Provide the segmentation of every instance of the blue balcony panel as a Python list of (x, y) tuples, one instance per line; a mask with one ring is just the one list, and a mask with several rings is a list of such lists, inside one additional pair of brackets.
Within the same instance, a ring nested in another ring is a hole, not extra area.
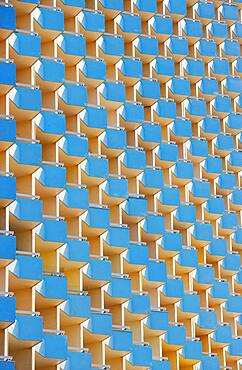
[(81, 186), (77, 186), (73, 185), (75, 186), (66, 186), (64, 190), (60, 193), (59, 193), (58, 197), (61, 203), (60, 204), (60, 213), (61, 215), (65, 215), (65, 217), (70, 216), (80, 215), (82, 213), (88, 208), (88, 190), (86, 187), (79, 185)]
[(3, 34), (2, 35), (8, 36), (9, 33), (6, 31), (11, 31), (16, 29), (16, 11), (14, 7), (10, 6), (10, 4), (6, 3), (4, 3), (0, 8), (0, 19), (1, 19), (0, 23), (0, 27), (1, 31)]
[(146, 104), (150, 105), (160, 98), (160, 82), (155, 79), (145, 78), (147, 79), (142, 78), (135, 86), (135, 98), (140, 101), (144, 104)]
[(92, 312), (90, 318), (87, 323), (87, 329), (90, 333), (95, 335), (99, 335), (103, 337), (107, 337), (112, 335), (112, 315), (108, 313), (98, 312)]
[(78, 319), (74, 322), (81, 322), (90, 317), (91, 301), (91, 300), (90, 296), (84, 294), (83, 295), (81, 291), (79, 294), (72, 294), (68, 293), (66, 302), (64, 302), (61, 306), (62, 311), (66, 314), (69, 319), (70, 323), (72, 318)]
[(165, 56), (163, 57), (158, 57), (153, 60), (150, 64), (152, 68), (152, 77), (156, 77), (159, 81), (164, 82), (168, 81), (169, 79), (175, 75), (175, 67), (174, 60), (170, 57)]
[(190, 97), (186, 99), (183, 104), (185, 109), (185, 113), (186, 117), (190, 118), (192, 122), (198, 122), (202, 119), (207, 116), (206, 100), (202, 98), (192, 97)]
[[(89, 206), (88, 210), (85, 214), (84, 213), (83, 220), (87, 226), (91, 229), (100, 229), (100, 233), (103, 230), (108, 229), (110, 225), (110, 211), (108, 207), (107, 206), (97, 205), (93, 205)], [(88, 234), (88, 230), (83, 230), (84, 234), (86, 231)]]
[(146, 268), (142, 271), (144, 279), (148, 281), (146, 283), (147, 285), (150, 281), (154, 286), (155, 282), (156, 282), (160, 284), (166, 281), (167, 275), (166, 263), (162, 260), (149, 260)]
[[(4, 60), (4, 59), (0, 61), (0, 95), (6, 94), (9, 90), (11, 87), (11, 85), (15, 85), (16, 83), (16, 66), (12, 61), (6, 60)], [(0, 7), (0, 12), (2, 8), (3, 7)]]
[(194, 179), (188, 186), (188, 188), (191, 194), (191, 200), (195, 203), (200, 203), (199, 198), (201, 199), (201, 203), (202, 202), (210, 197), (210, 186), (209, 182), (205, 179)]
[(107, 294), (111, 296), (112, 298), (117, 299), (118, 299), (119, 302), (123, 302), (129, 299), (131, 299), (131, 279), (124, 276), (120, 275), (120, 277), (116, 276), (111, 278), (110, 282), (108, 285), (107, 290)]
[(16, 178), (10, 174), (6, 173), (3, 172), (0, 176), (0, 207), (4, 207), (11, 203), (12, 201), (16, 199)]
[(114, 247), (119, 247), (116, 249), (123, 248), (128, 248), (129, 244), (129, 229), (126, 225), (112, 224), (104, 235), (103, 238), (104, 242), (109, 246)]
[(87, 351), (76, 352), (72, 352), (68, 351), (66, 361), (60, 365), (61, 370), (79, 370), (83, 369), (87, 370), (91, 370), (91, 353), (85, 352)]
[(214, 333), (213, 332), (212, 337), (215, 342), (219, 342), (224, 343), (226, 344), (231, 342), (232, 336), (232, 327), (227, 323), (222, 323), (218, 324), (216, 329)]
[(96, 43), (98, 56), (103, 57), (105, 57), (106, 62), (116, 63), (114, 62), (120, 58), (120, 57), (124, 55), (124, 38), (120, 35), (114, 34), (116, 35), (104, 34), (96, 41)]
[(220, 122), (219, 118), (208, 116), (203, 119), (200, 124), (201, 131), (203, 136), (207, 138), (213, 138), (218, 135), (219, 135), (220, 131)]
[(128, 357), (128, 362), (132, 365), (136, 367), (142, 366), (143, 367), (150, 367), (152, 363), (152, 347), (146, 344), (138, 344), (132, 346), (132, 351), (130, 355)]
[(162, 238), (160, 243), (160, 247), (166, 251), (169, 251), (175, 254), (176, 254), (182, 250), (182, 236), (180, 232), (176, 230), (169, 230), (171, 231), (166, 231)]
[(172, 166), (178, 159), (178, 145), (173, 142), (165, 142), (163, 141), (159, 146), (155, 148), (155, 152), (156, 156), (157, 164), (163, 168), (168, 168)]
[(185, 359), (190, 359), (194, 360), (201, 361), (202, 357), (202, 343), (199, 338), (195, 338), (191, 340), (186, 340), (185, 343), (184, 347), (182, 350), (182, 355), (184, 358)]
[[(10, 90), (9, 95), (10, 101), (12, 102), (13, 106), (13, 111), (14, 113), (16, 109), (25, 110), (26, 112), (26, 117), (32, 118), (34, 114), (41, 110), (42, 102), (42, 96), (41, 89), (40, 91), (37, 87), (31, 86), (33, 87), (14, 87), (14, 88)], [(17, 110), (16, 115), (19, 114)]]
[(192, 228), (191, 234), (193, 242), (192, 241), (193, 245), (207, 245), (212, 240), (213, 236), (213, 232), (212, 225), (207, 221), (205, 221), (201, 222), (197, 221)]
[(125, 354), (132, 351), (132, 338), (133, 334), (132, 331), (131, 331), (127, 329), (120, 329), (116, 328), (118, 329), (112, 330), (112, 334), (108, 342), (108, 346), (114, 351), (118, 351), (121, 353)]
[(56, 142), (60, 137), (64, 135), (66, 128), (66, 121), (65, 116), (63, 113), (56, 111), (50, 111), (46, 110), (46, 111), (42, 110), (38, 115), (34, 117), (33, 122), (37, 127), (37, 139), (40, 139), (42, 143), (49, 143)]
[(9, 264), (9, 262), (10, 262), (16, 258), (16, 236), (13, 235), (13, 233), (6, 231), (2, 231), (0, 234), (0, 266), (3, 266)]
[(160, 99), (151, 107), (152, 119), (152, 120), (157, 121), (163, 124), (167, 124), (173, 121), (176, 117), (176, 102), (170, 99)]
[(185, 342), (186, 335), (186, 331), (184, 326), (180, 324), (180, 326), (177, 322), (177, 324), (170, 326), (169, 327), (167, 332), (164, 337), (164, 341), (169, 345), (173, 346), (177, 346), (181, 347), (184, 346)]
[[(89, 261), (90, 251), (89, 242), (86, 240), (84, 240), (76, 238), (77, 239), (68, 239), (66, 243), (59, 249), (60, 253), (66, 261), (66, 263), (64, 267), (64, 269), (68, 270), (68, 261), (70, 264), (74, 263), (78, 266), (79, 266), (81, 261), (85, 263)], [(62, 261), (61, 264), (65, 264)]]
[(173, 35), (166, 41), (165, 42), (165, 51), (166, 55), (173, 57), (175, 61), (181, 61), (184, 57), (188, 55), (188, 42), (186, 38), (181, 36), (177, 36)]
[(179, 277), (173, 276), (175, 277), (169, 277), (164, 285), (160, 288), (162, 290), (160, 290), (162, 294), (163, 295), (173, 302), (174, 301), (175, 302), (181, 300), (184, 296), (184, 284), (183, 280)]
[[(140, 184), (142, 191), (142, 193), (147, 193), (155, 191), (155, 193), (157, 189), (163, 188), (164, 183), (163, 174), (162, 170), (154, 168), (155, 167), (146, 167), (140, 177)], [(153, 191), (151, 190), (154, 189)]]
[(228, 38), (228, 28), (227, 24), (220, 22), (216, 21), (214, 21), (208, 24), (207, 29), (212, 38), (219, 39), (224, 39)]
[(93, 280), (108, 281), (112, 280), (111, 279), (112, 265), (110, 261), (106, 259), (100, 259), (102, 258), (98, 259), (90, 259), (88, 264), (86, 267), (86, 276)]
[(202, 356), (201, 366), (201, 370), (219, 370), (220, 368), (220, 360), (218, 356), (213, 354), (209, 354), (211, 355), (206, 355)]
[(163, 41), (170, 37), (173, 33), (172, 17), (168, 16), (162, 15), (157, 14), (150, 18), (148, 22), (148, 25), (150, 33), (155, 35), (158, 39)]
[(108, 160), (104, 157), (97, 156), (88, 154), (90, 155), (83, 161), (81, 165), (85, 176), (83, 176), (86, 183), (89, 183), (89, 179), (91, 182), (91, 179), (95, 180), (95, 178), (99, 178), (97, 180), (99, 183), (103, 181), (108, 177)]
[[(82, 57), (86, 55), (86, 41), (84, 36), (80, 34), (75, 34), (63, 33), (56, 38), (56, 43), (59, 47), (58, 52), (58, 56), (60, 53), (60, 55), (65, 57), (65, 62), (67, 65), (71, 63), (67, 56), (72, 56), (72, 60), (79, 61)], [(60, 52), (61, 49), (61, 54)]]
[(213, 285), (215, 277), (214, 268), (209, 265), (199, 265), (197, 268), (195, 276), (195, 280), (198, 284)]
[[(14, 51), (10, 50), (10, 56), (14, 55), (16, 53), (21, 59), (21, 56), (28, 57), (29, 57), (32, 62), (39, 57), (40, 57), (41, 51), (41, 41), (40, 36), (34, 33), (25, 33), (17, 32), (19, 33), (14, 33), (10, 36), (9, 41), (10, 46), (13, 50)], [(24, 62), (27, 63), (27, 61)]]
[(154, 57), (159, 55), (159, 49), (158, 40), (156, 37), (145, 35), (146, 36), (142, 35), (143, 36), (139, 36), (133, 41), (133, 45), (135, 49), (135, 56), (143, 58), (142, 59), (142, 61), (150, 62)]
[(210, 293), (211, 297), (217, 300), (219, 300), (218, 299), (223, 301), (228, 299), (229, 297), (229, 285), (227, 281), (223, 279), (219, 279), (221, 280), (215, 280), (211, 289), (210, 288)]
[[(133, 0), (133, 3), (137, 10), (141, 12), (156, 13), (155, 12), (157, 11), (157, 4), (155, 0), (152, 0), (147, 3), (146, 0)], [(142, 13), (140, 14), (144, 15)]]
[(186, 203), (179, 205), (179, 206), (175, 211), (174, 216), (175, 220), (175, 224), (184, 224), (185, 227), (189, 225), (187, 224), (193, 224), (196, 220), (196, 208), (193, 204)]
[(137, 80), (141, 78), (142, 78), (143, 74), (142, 67), (142, 62), (140, 59), (133, 57), (122, 57), (116, 65), (116, 69), (118, 70), (120, 75), (122, 76), (121, 79), (125, 79), (125, 82), (128, 86), (131, 82), (129, 80), (133, 81), (133, 79)]
[(81, 132), (85, 133), (90, 137), (95, 136), (99, 134), (107, 128), (107, 112), (104, 106), (95, 106), (89, 105), (79, 114), (81, 127)]
[(41, 282), (37, 284), (35, 288), (38, 293), (44, 298), (47, 299), (52, 300), (55, 302), (59, 302), (67, 300), (68, 297), (67, 292), (67, 278), (62, 275), (55, 275), (57, 276), (51, 275), (44, 275)]
[(88, 156), (88, 141), (87, 137), (84, 136), (77, 133), (76, 134), (72, 134), (70, 135), (66, 134), (59, 140), (58, 145), (60, 149), (60, 161), (64, 162), (66, 166), (78, 164), (86, 157)]
[(52, 82), (56, 88), (59, 84), (64, 82), (65, 74), (65, 64), (62, 62), (58, 60), (52, 59), (48, 59), (40, 58), (34, 65), (34, 69), (36, 73), (39, 77), (39, 79), (37, 78), (38, 83), (42, 86), (42, 82), (47, 82), (50, 86)]
[(42, 342), (35, 347), (35, 350), (40, 357), (44, 360), (53, 360), (53, 362), (58, 364), (58, 363), (62, 362), (67, 359), (68, 351), (67, 336), (58, 334), (46, 333), (44, 333), (42, 337)]
[(225, 257), (225, 256), (227, 252), (227, 247), (226, 240), (222, 237), (216, 237), (218, 238), (213, 238), (211, 242), (208, 246), (207, 248), (207, 252), (211, 257), (212, 258), (220, 257), (219, 259), (223, 259), (221, 257)]
[(209, 68), (212, 74), (216, 76), (216, 77), (220, 79), (224, 76), (229, 75), (230, 71), (230, 66), (229, 61), (225, 58), (214, 58), (209, 64)]
[(187, 313), (191, 313), (191, 315), (198, 314), (200, 310), (200, 297), (197, 293), (195, 294), (194, 292), (190, 292), (190, 294), (186, 293), (185, 292), (184, 296), (180, 302), (179, 301), (179, 306), (180, 310)]
[(177, 254), (176, 261), (179, 266), (178, 269), (185, 270), (192, 270), (198, 266), (198, 254), (197, 250), (193, 247), (183, 246), (182, 249), (178, 255)]
[(205, 75), (205, 66), (204, 62), (200, 59), (188, 57), (181, 61), (181, 65), (183, 69), (184, 73), (185, 76), (189, 77), (189, 78), (192, 82), (196, 82), (202, 77)]
[(22, 230), (30, 228), (31, 229), (35, 226), (42, 221), (42, 201), (35, 198), (17, 198), (14, 202), (9, 205), (10, 214), (15, 218), (10, 221), (14, 223), (16, 228), (21, 225)]
[(33, 345), (41, 341), (42, 340), (43, 332), (43, 321), (42, 317), (38, 316), (27, 316), (17, 315), (16, 318), (14, 325), (9, 328), (8, 330), (11, 335), (17, 340), (22, 341), (27, 341), (31, 343)]
[(132, 13), (128, 13), (124, 12), (126, 13), (120, 13), (115, 19), (115, 26), (119, 28), (122, 33), (129, 38), (130, 37), (134, 37), (134, 34), (140, 34), (141, 32), (141, 17), (137, 14)]
[(37, 8), (32, 12), (34, 20), (38, 23), (39, 27), (43, 30), (54, 31), (56, 31), (57, 34), (63, 31), (64, 31), (64, 14), (61, 10), (61, 9), (44, 7), (42, 8)]
[(15, 321), (16, 315), (16, 300), (14, 296), (13, 298), (13, 295), (6, 292), (5, 294), (1, 294), (0, 299), (0, 326), (1, 328), (5, 328), (7, 327)]
[[(42, 278), (42, 273), (43, 263), (42, 258), (36, 258), (36, 256), (30, 256), (20, 255), (20, 251), (18, 254), (15, 259), (13, 263), (9, 266), (9, 271), (18, 279), (33, 280), (36, 282), (41, 280)], [(34, 283), (31, 284), (34, 285)]]
[(232, 4), (228, 3), (223, 3), (225, 4), (221, 4), (221, 5), (219, 8), (219, 12), (222, 17), (225, 21), (238, 21), (239, 19), (238, 9), (237, 5)]
[(79, 113), (87, 104), (87, 90), (86, 86), (81, 83), (68, 83), (70, 84), (65, 83), (59, 88), (57, 92), (59, 97), (58, 104), (62, 110), (63, 107), (63, 110), (68, 112), (68, 107), (73, 112)]
[(222, 164), (222, 160), (220, 157), (216, 156), (209, 155), (205, 160), (203, 164), (203, 169), (205, 173), (205, 178), (215, 178), (219, 176), (220, 173), (221, 175), (223, 168)]
[[(155, 214), (149, 213), (148, 214), (145, 218), (141, 223), (141, 227), (143, 232), (147, 234), (150, 234), (159, 236), (165, 233), (165, 220), (163, 216), (159, 214)], [(144, 234), (144, 240), (146, 236)]]
[(198, 321), (197, 319), (197, 324), (200, 329), (209, 330), (213, 330), (216, 328), (217, 324), (217, 315), (215, 310), (213, 309), (206, 309), (199, 311)]
[[(81, 28), (85, 33), (90, 32), (88, 33), (92, 33), (87, 36), (92, 39), (98, 37), (95, 35), (105, 32), (105, 15), (100, 12), (95, 12), (94, 10), (84, 9), (78, 14), (78, 21), (80, 22)], [(93, 36), (90, 35), (93, 33)]]
[[(114, 199), (116, 198), (121, 200), (122, 199), (127, 199), (128, 197), (128, 180), (124, 178), (120, 177), (109, 177), (103, 185), (103, 192), (106, 194), (103, 194), (103, 201), (108, 204), (109, 200), (105, 198), (107, 197), (111, 197), (110, 203), (113, 203), (115, 201)], [(112, 198), (113, 200), (113, 202), (112, 202)]]
[(145, 326), (149, 329), (153, 331), (161, 332), (167, 331), (169, 326), (168, 317), (168, 311), (165, 311), (167, 310), (156, 308), (158, 309), (151, 309), (149, 316), (145, 319)]
[[(137, 265), (145, 265), (144, 266), (148, 264), (149, 257), (148, 254), (148, 248), (146, 244), (144, 243), (132, 242), (131, 241), (128, 249), (125, 253), (124, 257), (128, 264), (136, 266), (136, 271), (138, 267), (139, 268)], [(132, 268), (132, 266), (129, 267)]]
[(226, 39), (220, 46), (221, 53), (223, 57), (233, 60), (240, 56), (240, 44), (238, 40), (230, 39)]
[(196, 13), (196, 16), (202, 19), (202, 20), (205, 19), (211, 20), (209, 19), (215, 19), (215, 7), (213, 3), (203, 3), (201, 0), (194, 5), (194, 9)]
[(226, 255), (222, 262), (222, 268), (225, 270), (238, 271), (239, 273), (240, 267), (240, 255), (237, 253), (239, 252), (233, 251), (235, 252), (231, 252)]
[(171, 130), (171, 137), (177, 142), (183, 142), (187, 140), (191, 135), (192, 137), (192, 125), (189, 119), (176, 119), (170, 124)]
[(157, 143), (161, 143), (161, 138), (162, 140), (161, 133), (161, 129), (159, 124), (158, 123), (146, 121), (137, 129), (141, 143), (141, 146), (146, 149), (153, 148)]

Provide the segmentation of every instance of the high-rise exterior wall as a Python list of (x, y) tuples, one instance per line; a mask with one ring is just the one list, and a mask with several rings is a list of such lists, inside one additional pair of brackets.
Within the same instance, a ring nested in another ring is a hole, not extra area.
[(100, 369), (123, 370), (236, 370), (242, 369), (242, 271), (241, 267), (242, 237), (242, 68), (241, 48), (242, 36), (242, 0), (13, 0), (0, 3), (0, 358), (0, 370), (83, 370)]

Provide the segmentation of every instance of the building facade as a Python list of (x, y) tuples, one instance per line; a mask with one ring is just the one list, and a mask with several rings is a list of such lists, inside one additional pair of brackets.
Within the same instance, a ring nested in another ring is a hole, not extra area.
[(12, 0), (0, 3), (0, 333), (0, 370), (221, 370), (238, 370), (242, 368), (242, 272), (241, 268), (242, 232), (242, 69), (241, 47), (242, 37), (242, 0)]

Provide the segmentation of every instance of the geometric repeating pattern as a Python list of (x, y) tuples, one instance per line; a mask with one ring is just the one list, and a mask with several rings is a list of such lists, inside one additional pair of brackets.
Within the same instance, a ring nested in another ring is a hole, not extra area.
[(78, 370), (101, 369), (124, 370), (199, 370), (240, 369), (242, 357), (242, 277), (241, 262), (242, 240), (242, 62), (241, 53), (242, 31), (242, 1), (159, 0), (13, 0), (12, 4), (6, 1), (0, 4), (0, 277), (0, 370)]

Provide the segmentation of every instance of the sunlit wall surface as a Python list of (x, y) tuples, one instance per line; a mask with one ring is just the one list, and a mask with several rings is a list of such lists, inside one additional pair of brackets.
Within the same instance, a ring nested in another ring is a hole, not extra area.
[(238, 370), (242, 368), (242, 271), (241, 267), (242, 235), (242, 62), (241, 53), (242, 31), (242, 0), (22, 0), (0, 2), (0, 370), (222, 370)]

